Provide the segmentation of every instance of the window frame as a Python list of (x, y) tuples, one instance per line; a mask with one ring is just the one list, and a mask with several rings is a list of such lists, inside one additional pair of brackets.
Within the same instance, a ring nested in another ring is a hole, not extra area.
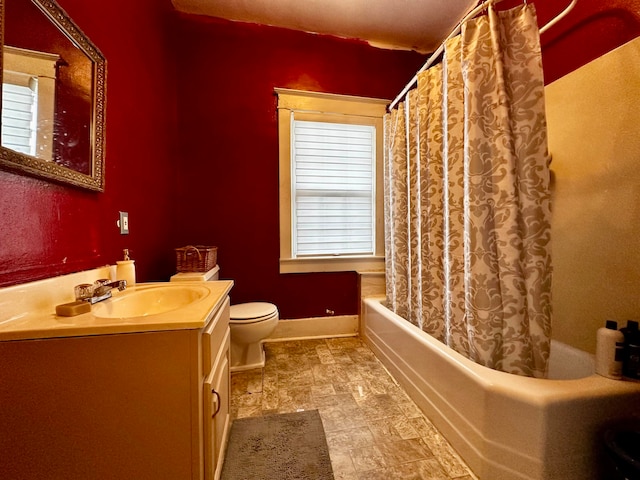
[[(280, 273), (336, 272), (343, 271), (384, 271), (383, 178), (382, 174), (383, 162), (384, 135), (383, 120), (389, 100), (277, 88), (275, 88), (278, 100), (279, 169)], [(295, 258), (292, 254), (292, 234), (291, 131), (294, 117), (299, 120), (324, 121), (334, 123), (349, 123), (375, 126), (376, 131), (375, 192), (375, 243), (373, 255), (306, 256)]]

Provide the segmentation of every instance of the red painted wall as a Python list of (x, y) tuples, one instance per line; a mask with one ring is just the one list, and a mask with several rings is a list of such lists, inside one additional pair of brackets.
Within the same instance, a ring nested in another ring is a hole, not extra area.
[(190, 16), (180, 18), (176, 37), (179, 41), (179, 119), (183, 166), (180, 173), (181, 237), (183, 243), (205, 243), (218, 245), (222, 277), (235, 279), (232, 302), (270, 301), (278, 305), (283, 318), (325, 316), (327, 308), (337, 315), (357, 313), (357, 277), (355, 273), (279, 274), (279, 249), (278, 138), (275, 87), (280, 87), (392, 99), (424, 61), (424, 57), (414, 53), (375, 49), (363, 43), (279, 29)]
[[(219, 245), (219, 259), (223, 277), (234, 279), (233, 301), (266, 300), (277, 303), (284, 318), (325, 315), (326, 308), (338, 314), (355, 314), (357, 277), (352, 273), (302, 274), (278, 274), (278, 172), (275, 86), (358, 95), (393, 98), (424, 60), (415, 53), (378, 50), (361, 43), (267, 27), (209, 20), (193, 16), (169, 15), (169, 0), (104, 1), (58, 0), (63, 7), (108, 58), (106, 193), (93, 193), (0, 171), (0, 287), (112, 263), (119, 258), (121, 249), (130, 247), (137, 262), (139, 281), (166, 280), (174, 271), (173, 247), (196, 243)], [(640, 0), (580, 0), (573, 12), (542, 37), (543, 59), (547, 84), (640, 34)], [(536, 2), (540, 25), (546, 23), (570, 1), (540, 0)], [(115, 224), (120, 209), (130, 213), (131, 235), (120, 236)], [(505, 0), (499, 9), (522, 2)]]

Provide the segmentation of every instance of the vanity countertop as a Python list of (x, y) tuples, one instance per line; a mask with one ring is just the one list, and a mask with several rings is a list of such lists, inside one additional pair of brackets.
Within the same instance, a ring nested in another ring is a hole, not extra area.
[[(217, 310), (233, 287), (233, 281), (223, 280), (210, 282), (198, 282), (196, 286), (208, 290), (203, 298), (179, 309), (151, 315), (122, 318), (111, 318), (99, 317), (90, 312), (71, 317), (59, 316), (55, 314), (55, 305), (45, 309), (30, 311), (4, 313), (0, 311), (0, 341), (24, 340), (81, 336), (191, 329), (203, 328), (213, 312)], [(102, 303), (114, 301), (119, 295), (162, 286), (177, 285), (173, 283), (147, 283), (130, 286), (123, 293), (115, 292), (113, 299), (106, 300)]]

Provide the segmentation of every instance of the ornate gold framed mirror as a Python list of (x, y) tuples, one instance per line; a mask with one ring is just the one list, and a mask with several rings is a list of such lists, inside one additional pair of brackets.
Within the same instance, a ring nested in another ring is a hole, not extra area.
[(104, 144), (106, 60), (98, 49), (54, 0), (0, 0), (1, 43), (2, 105), (0, 168), (22, 173), (97, 191), (104, 191)]

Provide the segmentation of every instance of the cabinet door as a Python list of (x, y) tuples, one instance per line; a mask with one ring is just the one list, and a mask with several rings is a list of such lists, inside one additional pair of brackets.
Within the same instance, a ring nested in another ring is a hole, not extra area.
[(209, 376), (204, 380), (204, 437), (205, 459), (205, 480), (217, 480), (220, 476), (228, 432), (230, 415), (230, 360), (229, 356), (230, 330), (228, 328), (218, 355)]
[(226, 335), (229, 329), (230, 311), (230, 298), (226, 297), (223, 304), (214, 317), (208, 323), (202, 333), (203, 367), (203, 374), (206, 378), (213, 368), (213, 364), (220, 352), (224, 347), (223, 343)]

